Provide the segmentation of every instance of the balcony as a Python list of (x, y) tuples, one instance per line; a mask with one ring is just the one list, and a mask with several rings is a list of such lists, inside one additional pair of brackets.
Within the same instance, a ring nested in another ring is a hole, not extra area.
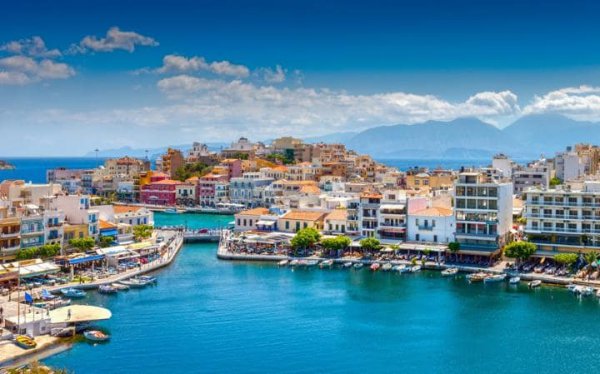
[(498, 235), (496, 234), (488, 234), (484, 233), (474, 232), (456, 231), (455, 236), (457, 237), (470, 238), (486, 240), (494, 240), (496, 239)]
[(20, 231), (15, 231), (17, 232), (3, 233), (5, 232), (0, 233), (0, 238), (6, 239), (10, 239), (17, 238), (20, 236)]
[(5, 256), (14, 254), (20, 250), (20, 245), (16, 245), (14, 246), (8, 247), (4, 247), (0, 248), (0, 255)]
[(417, 225), (418, 229), (424, 231), (433, 231), (435, 228), (435, 226), (429, 225)]

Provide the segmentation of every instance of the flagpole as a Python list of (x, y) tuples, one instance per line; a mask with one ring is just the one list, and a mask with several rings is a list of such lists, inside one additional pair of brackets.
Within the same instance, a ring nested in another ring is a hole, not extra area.
[(18, 315), (17, 322), (17, 333), (20, 333), (20, 260), (18, 263), (18, 273), (17, 292), (17, 317)]

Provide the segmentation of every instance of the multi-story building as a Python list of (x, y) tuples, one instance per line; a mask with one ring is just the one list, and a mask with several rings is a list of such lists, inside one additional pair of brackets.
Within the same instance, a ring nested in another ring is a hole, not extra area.
[(349, 199), (347, 203), (347, 216), (346, 218), (347, 222), (346, 231), (348, 235), (360, 235), (362, 231), (361, 228), (361, 221), (359, 217), (360, 209), (361, 209), (360, 204), (360, 198), (355, 198), (353, 199)]
[(454, 241), (455, 221), (455, 217), (452, 209), (440, 207), (430, 207), (407, 214), (407, 241), (424, 242), (445, 244)]
[(431, 190), (448, 189), (452, 187), (455, 178), (453, 173), (451, 171), (443, 170), (438, 170), (430, 171), (423, 169), (412, 169), (406, 172), (406, 175), (403, 181), (406, 188), (418, 190), (424, 189), (425, 190)]
[(551, 170), (549, 164), (537, 162), (527, 166), (527, 167), (514, 170), (512, 174), (513, 184), (513, 193), (519, 195), (531, 187), (538, 187), (544, 189), (548, 189), (551, 176)]
[(90, 237), (97, 238), (99, 231), (98, 225), (99, 217), (99, 211), (91, 206), (90, 195), (66, 195), (64, 196), (57, 196), (51, 200), (51, 209), (45, 211), (45, 217), (48, 234), (46, 238), (46, 242), (53, 241), (62, 240), (62, 235), (64, 231), (62, 226), (65, 221), (71, 224), (86, 224), (88, 227), (88, 233)]
[(600, 249), (600, 182), (585, 182), (581, 190), (573, 190), (566, 185), (553, 189), (530, 188), (524, 192), (525, 210), (525, 216), (528, 220), (524, 230), (528, 240), (535, 243), (541, 253), (576, 252)]
[(110, 159), (106, 160), (104, 164), (104, 169), (108, 175), (115, 176), (125, 177), (131, 179), (142, 172), (146, 171), (150, 169), (150, 164), (148, 160), (142, 160), (126, 156), (120, 158)]
[(362, 236), (367, 237), (375, 237), (377, 233), (378, 225), (380, 219), (379, 216), (381, 201), (384, 196), (377, 192), (366, 192), (360, 195), (360, 199), (358, 213), (359, 228)]
[(172, 206), (175, 205), (177, 201), (177, 186), (183, 184), (182, 182), (168, 179), (164, 179), (144, 185), (141, 189), (140, 200), (143, 204)]
[(346, 229), (348, 224), (347, 217), (348, 217), (348, 213), (347, 209), (335, 209), (325, 216), (324, 223), (324, 232), (331, 235), (344, 235), (347, 233)]
[(28, 208), (21, 214), (21, 248), (39, 247), (45, 243), (45, 232), (44, 215), (37, 208), (33, 209)]
[(228, 185), (228, 179), (226, 175), (219, 175), (211, 173), (199, 178), (196, 188), (196, 194), (198, 203), (202, 206), (209, 207), (215, 207), (217, 203), (217, 185), (223, 186)]
[(554, 159), (554, 166), (556, 177), (565, 182), (577, 179), (585, 174), (585, 164), (580, 155), (569, 146), (565, 152), (557, 153)]
[(168, 174), (170, 178), (175, 178), (177, 169), (185, 165), (185, 160), (181, 151), (177, 149), (168, 148), (167, 152), (161, 156), (160, 168), (163, 173)]
[(459, 174), (459, 177), (455, 184), (454, 199), (454, 211), (456, 222), (455, 238), (460, 244), (460, 253), (488, 257), (493, 257), (499, 254), (501, 249), (509, 241), (512, 222), (513, 199), (512, 195), (513, 183), (500, 181), (489, 177), (479, 172), (464, 172)]
[(230, 199), (231, 203), (240, 204), (250, 208), (264, 205), (264, 194), (265, 188), (273, 182), (273, 179), (267, 178), (262, 178), (259, 172), (249, 172), (251, 173), (246, 173), (241, 177), (231, 179), (229, 185)]
[(3, 261), (14, 259), (16, 254), (21, 249), (21, 220), (17, 217), (9, 213), (9, 209), (5, 207), (0, 209), (0, 256)]
[(323, 211), (293, 210), (291, 210), (278, 218), (277, 225), (279, 231), (288, 232), (292, 233), (304, 228), (314, 228), (322, 231), (324, 219), (327, 213)]
[(180, 205), (185, 205), (189, 206), (191, 205), (195, 205), (197, 201), (196, 190), (196, 185), (188, 183), (183, 183), (176, 185), (176, 203)]

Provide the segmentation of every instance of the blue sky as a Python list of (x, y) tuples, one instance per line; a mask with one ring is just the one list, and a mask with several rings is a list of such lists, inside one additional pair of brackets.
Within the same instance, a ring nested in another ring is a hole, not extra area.
[(0, 128), (8, 140), (0, 149), (3, 156), (79, 155), (95, 148), (111, 148), (127, 145), (145, 147), (201, 141), (223, 141), (241, 135), (264, 139), (280, 135), (323, 134), (340, 131), (357, 131), (374, 126), (473, 116), (502, 127), (523, 115), (555, 111), (580, 120), (600, 121), (600, 42), (599, 3), (591, 1), (414, 1), (52, 1), (24, 1), (4, 3), (0, 34)]

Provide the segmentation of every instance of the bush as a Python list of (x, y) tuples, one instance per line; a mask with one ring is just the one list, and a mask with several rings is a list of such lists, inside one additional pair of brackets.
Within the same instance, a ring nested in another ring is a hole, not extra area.
[(58, 244), (47, 244), (42, 246), (23, 249), (16, 253), (16, 260), (23, 260), (37, 258), (48, 258), (56, 256), (60, 253), (61, 246)]
[(321, 236), (317, 229), (311, 228), (305, 228), (297, 231), (295, 236), (291, 240), (291, 244), (292, 248), (297, 249), (305, 249), (314, 245), (319, 241)]
[(521, 260), (527, 260), (530, 256), (534, 254), (537, 248), (535, 244), (529, 242), (521, 241), (516, 241), (518, 242), (513, 242), (507, 245), (504, 249), (504, 254), (506, 257), (513, 258)]
[(378, 250), (381, 248), (381, 244), (379, 240), (375, 238), (369, 237), (370, 238), (365, 238), (360, 241), (360, 244), (363, 250), (369, 251), (373, 251)]

